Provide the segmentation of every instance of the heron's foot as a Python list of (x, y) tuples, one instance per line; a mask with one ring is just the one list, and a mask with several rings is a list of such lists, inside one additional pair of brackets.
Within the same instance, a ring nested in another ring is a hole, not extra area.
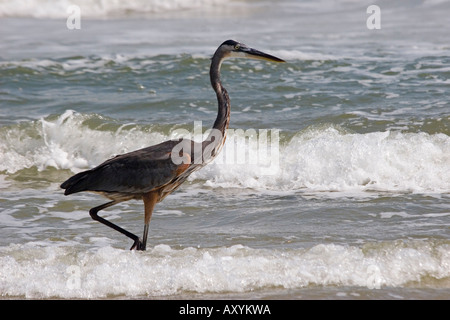
[(134, 243), (130, 249), (131, 250), (135, 250), (144, 251), (146, 250), (146, 246), (141, 239), (136, 239)]

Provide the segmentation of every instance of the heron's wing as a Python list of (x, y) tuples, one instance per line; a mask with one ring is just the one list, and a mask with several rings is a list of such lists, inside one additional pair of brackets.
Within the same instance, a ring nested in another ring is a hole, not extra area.
[(113, 192), (132, 194), (140, 194), (148, 192), (154, 189), (165, 185), (173, 180), (187, 168), (188, 164), (184, 163), (176, 164), (171, 157), (172, 151), (179, 141), (165, 141), (160, 144), (121, 155), (115, 157), (106, 161), (93, 169), (76, 174), (61, 185), (66, 195), (82, 191)]

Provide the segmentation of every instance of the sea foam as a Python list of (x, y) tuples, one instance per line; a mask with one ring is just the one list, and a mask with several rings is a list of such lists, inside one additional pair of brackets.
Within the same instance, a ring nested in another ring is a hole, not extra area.
[[(450, 192), (450, 137), (444, 134), (408, 133), (393, 131), (362, 133), (352, 133), (333, 125), (324, 124), (299, 131), (291, 138), (278, 141), (269, 140), (264, 144), (252, 144), (247, 140), (228, 138), (223, 151), (213, 162), (191, 176), (190, 180), (199, 180), (212, 187), (252, 188), (258, 190), (365, 191), (369, 190), (411, 192)], [(131, 151), (177, 137), (177, 130), (141, 126), (133, 124), (115, 124), (100, 116), (82, 114), (69, 110), (63, 114), (28, 123), (2, 127), (0, 131), (0, 172), (11, 174), (27, 168), (36, 168), (41, 171), (49, 169), (68, 169), (75, 172), (94, 167), (112, 156)], [(244, 159), (244, 163), (228, 162), (226, 156), (230, 151), (261, 154), (254, 163)], [(276, 157), (269, 172), (262, 170)]]
[(74, 246), (42, 246), (37, 243), (15, 244), (0, 248), (0, 295), (4, 297), (51, 298), (101, 298), (117, 296), (144, 297), (179, 295), (197, 293), (242, 293), (275, 288), (292, 289), (313, 286), (353, 286), (376, 289), (409, 285), (425, 285), (428, 280), (445, 287), (450, 274), (449, 243), (430, 241), (394, 241), (385, 243), (369, 244), (361, 247), (321, 244), (308, 248), (281, 250), (255, 249), (240, 245), (215, 248), (188, 248), (176, 250), (166, 245), (159, 245), (144, 252), (135, 252), (107, 247), (88, 251)]
[(56, 19), (63, 18), (68, 18), (67, 9), (72, 5), (76, 5), (80, 7), (83, 18), (95, 18), (124, 17), (132, 15), (137, 15), (168, 12), (178, 10), (186, 10), (200, 8), (207, 8), (221, 5), (225, 5), (228, 1), (218, 0), (143, 0), (121, 1), (83, 0), (72, 1), (68, 0), (60, 1), (30, 0), (20, 2), (0, 1), (0, 17), (22, 17), (45, 18), (52, 18)]

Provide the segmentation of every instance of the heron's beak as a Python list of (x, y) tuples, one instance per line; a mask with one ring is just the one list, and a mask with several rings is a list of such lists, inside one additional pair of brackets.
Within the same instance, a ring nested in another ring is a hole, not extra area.
[(270, 61), (275, 62), (285, 62), (285, 61), (281, 59), (276, 57), (257, 50), (250, 48), (245, 47), (241, 47), (240, 51), (244, 53), (245, 55), (245, 57), (255, 59)]

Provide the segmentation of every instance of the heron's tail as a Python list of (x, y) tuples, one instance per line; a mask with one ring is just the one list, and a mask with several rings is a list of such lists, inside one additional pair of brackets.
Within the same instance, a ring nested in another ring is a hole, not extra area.
[(74, 193), (80, 192), (86, 190), (86, 179), (90, 170), (86, 171), (84, 171), (74, 175), (60, 185), (61, 189), (65, 189), (64, 195), (68, 195)]

